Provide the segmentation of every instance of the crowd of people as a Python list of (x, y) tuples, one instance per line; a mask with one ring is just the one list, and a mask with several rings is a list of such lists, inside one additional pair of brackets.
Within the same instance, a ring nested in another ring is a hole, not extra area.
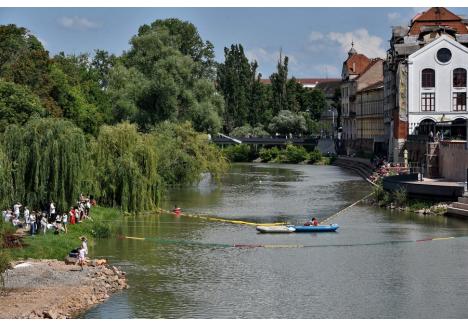
[(76, 224), (90, 217), (90, 210), (93, 205), (95, 205), (95, 201), (92, 196), (84, 196), (81, 194), (75, 206), (70, 207), (69, 211), (62, 212), (58, 212), (54, 202), (50, 201), (43, 209), (36, 209), (32, 210), (26, 205), (23, 206), (20, 202), (15, 203), (11, 209), (4, 210), (2, 213), (4, 222), (9, 223), (18, 228), (23, 228), (33, 236), (41, 232), (45, 235), (47, 231), (52, 231), (56, 234), (62, 232), (67, 233), (69, 224)]

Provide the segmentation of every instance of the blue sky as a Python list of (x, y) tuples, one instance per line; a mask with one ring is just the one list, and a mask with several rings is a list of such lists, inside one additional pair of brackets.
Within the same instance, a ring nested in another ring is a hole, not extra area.
[[(200, 34), (204, 40), (210, 40), (215, 46), (216, 58), (219, 62), (224, 60), (223, 48), (234, 43), (242, 43), (249, 59), (256, 59), (259, 63), (261, 72), (266, 79), (275, 69), (280, 49), (290, 57), (290, 74), (299, 77), (336, 77), (340, 75), (341, 66), (352, 39), (358, 51), (371, 57), (384, 56), (391, 34), (391, 26), (403, 24), (407, 25), (412, 16), (428, 8), (0, 8), (0, 24), (13, 23), (27, 28), (42, 41), (45, 47), (53, 54), (61, 51), (78, 54), (84, 52), (92, 53), (94, 49), (103, 49), (119, 55), (129, 47), (128, 41), (136, 33), (140, 25), (159, 19), (174, 17), (192, 22), (198, 29)], [(468, 16), (468, 8), (448, 8), (454, 13)]]

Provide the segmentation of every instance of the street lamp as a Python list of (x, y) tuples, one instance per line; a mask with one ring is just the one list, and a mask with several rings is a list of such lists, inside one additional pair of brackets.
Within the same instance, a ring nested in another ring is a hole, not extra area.
[(334, 118), (334, 107), (332, 107), (327, 110), (332, 113), (332, 137), (334, 138), (335, 125)]

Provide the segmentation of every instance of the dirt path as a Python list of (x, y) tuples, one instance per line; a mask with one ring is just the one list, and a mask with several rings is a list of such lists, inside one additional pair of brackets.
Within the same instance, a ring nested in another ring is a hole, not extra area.
[(105, 300), (114, 292), (127, 288), (125, 274), (116, 268), (103, 265), (94, 267), (86, 266), (82, 272), (79, 266), (70, 265), (54, 260), (29, 260), (19, 264), (5, 273), (5, 290), (0, 296), (0, 318), (70, 318), (98, 303)]

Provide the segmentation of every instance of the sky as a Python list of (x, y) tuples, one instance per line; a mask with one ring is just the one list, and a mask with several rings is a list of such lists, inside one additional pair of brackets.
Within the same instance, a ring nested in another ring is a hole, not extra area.
[[(15, 24), (29, 29), (52, 55), (62, 51), (68, 54), (93, 53), (95, 49), (103, 49), (118, 55), (129, 48), (129, 39), (137, 33), (139, 26), (150, 23), (157, 19), (176, 18), (189, 21), (196, 26), (203, 40), (210, 40), (215, 46), (216, 60), (220, 62), (224, 61), (224, 48), (236, 43), (242, 44), (248, 58), (259, 62), (259, 70), (264, 78), (268, 78), (276, 69), (280, 50), (290, 58), (289, 74), (298, 78), (331, 78), (340, 76), (342, 63), (345, 60), (352, 41), (356, 50), (370, 57), (384, 57), (391, 34), (391, 27), (397, 25), (407, 25), (413, 16), (428, 8), (0, 8), (0, 24)], [(468, 8), (447, 8), (455, 13), (468, 16)]]

